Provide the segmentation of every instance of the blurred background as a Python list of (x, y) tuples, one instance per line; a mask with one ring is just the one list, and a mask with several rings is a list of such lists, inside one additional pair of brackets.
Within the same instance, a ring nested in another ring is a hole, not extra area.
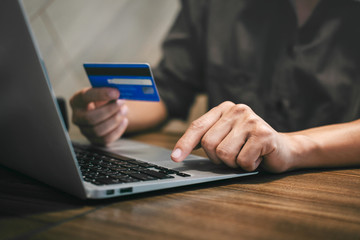
[[(82, 64), (86, 62), (146, 62), (155, 68), (161, 57), (161, 43), (172, 24), (181, 6), (177, 0), (24, 0), (25, 9), (44, 61), (56, 96), (65, 98), (67, 105), (72, 95), (81, 88), (90, 86)], [(183, 123), (175, 121), (165, 128), (170, 131), (182, 131), (186, 127)], [(69, 134), (74, 139), (82, 138), (78, 130), (71, 122)], [(71, 110), (68, 104), (69, 122), (70, 120)], [(191, 111), (198, 112), (198, 110)]]

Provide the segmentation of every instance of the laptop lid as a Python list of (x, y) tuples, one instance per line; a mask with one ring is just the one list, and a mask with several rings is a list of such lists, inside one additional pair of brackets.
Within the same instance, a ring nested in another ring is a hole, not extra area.
[(59, 109), (54, 95), (45, 73), (42, 60), (39, 58), (40, 54), (35, 45), (21, 3), (17, 0), (0, 0), (0, 110), (1, 114), (0, 121), (0, 141), (2, 152), (0, 163), (10, 168), (15, 169), (25, 174), (77, 196), (84, 197), (85, 193), (76, 164), (73, 160), (73, 153), (71, 149), (69, 138), (65, 130), (65, 126), (59, 114)]

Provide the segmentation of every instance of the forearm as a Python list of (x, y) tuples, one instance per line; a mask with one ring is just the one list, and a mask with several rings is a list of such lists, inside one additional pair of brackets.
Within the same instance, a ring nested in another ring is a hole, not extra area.
[(291, 136), (295, 140), (297, 149), (295, 149), (295, 156), (292, 168), (303, 168), (326, 167), (330, 167), (353, 166), (360, 165), (360, 119), (352, 122), (325, 126), (292, 133), (286, 133), (285, 135)]
[(128, 127), (126, 131), (131, 132), (139, 131), (148, 129), (156, 126), (163, 122), (167, 117), (167, 111), (165, 106), (163, 102), (156, 102), (134, 101), (127, 101), (126, 104), (129, 110), (127, 116), (129, 123)]

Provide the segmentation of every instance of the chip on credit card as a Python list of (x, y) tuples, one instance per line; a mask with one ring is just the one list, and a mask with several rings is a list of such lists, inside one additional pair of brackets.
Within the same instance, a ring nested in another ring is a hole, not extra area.
[(158, 101), (160, 100), (159, 96), (151, 70), (150, 65), (146, 63), (85, 63), (84, 67), (90, 82), (93, 87), (110, 87), (117, 88), (120, 93), (119, 99), (150, 101)]

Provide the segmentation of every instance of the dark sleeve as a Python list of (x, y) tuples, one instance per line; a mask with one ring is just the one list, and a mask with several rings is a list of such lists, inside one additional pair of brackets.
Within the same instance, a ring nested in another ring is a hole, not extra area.
[(182, 8), (167, 36), (163, 44), (163, 58), (155, 70), (154, 68), (154, 75), (161, 98), (164, 102), (171, 118), (177, 118), (186, 119), (190, 108), (196, 95), (202, 91), (203, 86), (202, 82), (203, 76), (203, 54), (205, 45), (203, 40), (204, 30), (202, 26), (204, 7), (204, 1), (182, 1)]

